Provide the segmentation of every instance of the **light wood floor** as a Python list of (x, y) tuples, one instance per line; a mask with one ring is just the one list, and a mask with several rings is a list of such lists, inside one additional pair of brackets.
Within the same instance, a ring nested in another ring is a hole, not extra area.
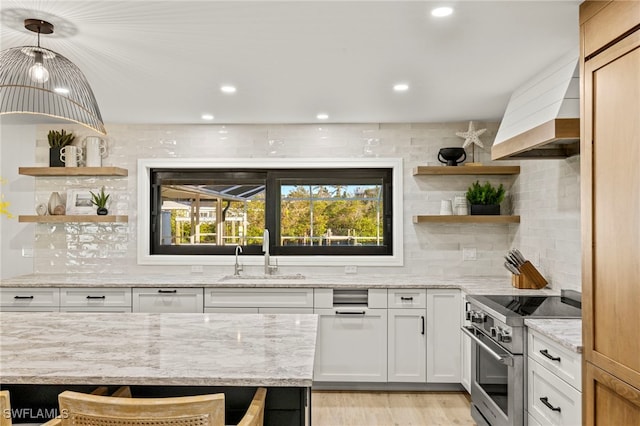
[(470, 415), (470, 405), (467, 393), (457, 392), (363, 392), (329, 391), (314, 391), (312, 395), (312, 426), (430, 426), (475, 425)]

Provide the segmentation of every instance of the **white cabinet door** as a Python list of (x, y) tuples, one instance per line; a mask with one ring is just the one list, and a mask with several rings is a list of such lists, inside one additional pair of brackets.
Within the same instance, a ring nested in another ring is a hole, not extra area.
[(133, 288), (133, 312), (162, 313), (201, 313), (205, 310), (203, 302), (204, 294), (203, 288)]
[(314, 309), (318, 317), (318, 331), (314, 372), (314, 380), (320, 382), (387, 382), (387, 309), (351, 308)]
[(459, 290), (447, 289), (427, 289), (427, 383), (461, 383), (461, 378), (461, 298)]
[(426, 382), (426, 309), (388, 309), (388, 382)]
[[(470, 337), (463, 333), (460, 333), (461, 339), (461, 383), (467, 392), (470, 393), (471, 381), (471, 354), (472, 342)], [(466, 294), (462, 294), (461, 297), (462, 301), (461, 318), (461, 324), (465, 326), (471, 325), (470, 321), (466, 319), (467, 305)]]

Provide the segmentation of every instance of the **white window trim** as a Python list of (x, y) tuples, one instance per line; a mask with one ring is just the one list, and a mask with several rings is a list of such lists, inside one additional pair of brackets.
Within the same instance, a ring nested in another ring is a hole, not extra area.
[[(387, 256), (272, 256), (272, 259), (277, 259), (278, 265), (333, 266), (355, 265), (360, 266), (403, 266), (403, 166), (401, 158), (373, 158), (341, 159), (305, 158), (228, 158), (200, 159), (189, 158), (185, 159), (138, 159), (138, 166), (137, 263), (143, 265), (228, 265), (234, 262), (231, 255), (150, 255), (150, 218), (148, 213), (150, 206), (151, 169), (164, 168), (183, 169), (206, 168), (302, 168), (306, 169), (321, 168), (392, 168), (392, 173), (393, 255)], [(259, 256), (245, 256), (243, 262), (248, 265), (263, 265), (263, 258)]]

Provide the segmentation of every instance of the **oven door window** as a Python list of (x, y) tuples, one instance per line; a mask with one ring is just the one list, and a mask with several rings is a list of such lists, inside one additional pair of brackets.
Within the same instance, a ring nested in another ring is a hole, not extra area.
[[(475, 380), (477, 385), (484, 391), (485, 395), (491, 399), (508, 418), (509, 414), (508, 409), (509, 366), (498, 360), (491, 354), (487, 350), (476, 344), (476, 375)], [(479, 332), (476, 336), (497, 354), (508, 356), (510, 355), (484, 335)]]

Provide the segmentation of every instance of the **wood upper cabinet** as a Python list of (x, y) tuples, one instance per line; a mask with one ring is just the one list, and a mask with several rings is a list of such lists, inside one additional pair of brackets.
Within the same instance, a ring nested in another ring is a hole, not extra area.
[[(640, 324), (640, 284), (640, 263), (638, 259), (640, 248), (640, 2), (587, 2), (581, 6), (582, 86), (581, 148), (583, 279), (584, 393), (583, 416), (586, 425), (640, 425), (640, 414), (638, 394), (640, 387), (640, 340), (637, 335)], [(612, 416), (622, 416), (615, 422)]]

